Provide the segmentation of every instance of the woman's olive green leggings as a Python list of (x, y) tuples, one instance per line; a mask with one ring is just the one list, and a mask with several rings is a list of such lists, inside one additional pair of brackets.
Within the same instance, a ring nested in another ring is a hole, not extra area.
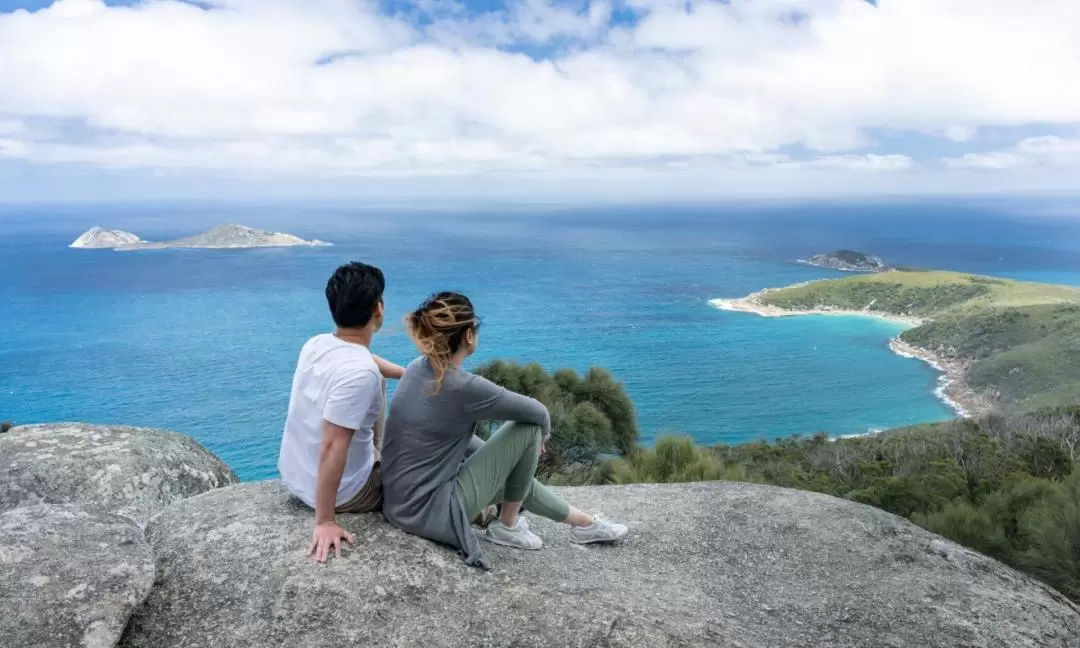
[(538, 426), (511, 422), (501, 426), (485, 443), (474, 437), (472, 447), (476, 450), (463, 462), (457, 477), (468, 519), (473, 519), (489, 505), (505, 502), (523, 502), (523, 507), (530, 512), (558, 522), (566, 521), (571, 506), (534, 478), (539, 460), (542, 432)]

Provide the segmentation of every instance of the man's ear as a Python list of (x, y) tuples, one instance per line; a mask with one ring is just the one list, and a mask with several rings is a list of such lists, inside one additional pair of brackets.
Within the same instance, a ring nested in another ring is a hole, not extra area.
[(384, 315), (385, 307), (383, 301), (380, 300), (375, 309), (370, 323), (374, 324), (376, 331), (380, 330), (385, 320)]

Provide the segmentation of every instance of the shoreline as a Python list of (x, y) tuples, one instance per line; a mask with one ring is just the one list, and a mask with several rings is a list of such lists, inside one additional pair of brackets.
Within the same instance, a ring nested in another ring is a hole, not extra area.
[[(962, 361), (945, 358), (927, 349), (911, 345), (897, 336), (889, 340), (889, 349), (897, 355), (923, 361), (939, 373), (934, 395), (954, 412), (957, 417), (969, 418), (986, 413), (991, 409), (988, 403), (966, 383), (968, 365)], [(764, 303), (762, 297), (775, 289), (765, 289), (742, 298), (730, 299), (711, 299), (709, 304), (720, 310), (748, 313), (763, 317), (791, 317), (821, 315), (832, 316), (868, 317), (900, 324), (910, 328), (921, 326), (926, 320), (916, 317), (882, 313), (865, 310), (850, 310), (826, 308), (818, 308), (806, 310), (789, 310)]]
[[(750, 313), (763, 317), (785, 317), (823, 315), (832, 316), (869, 317), (901, 324), (913, 328), (920, 326), (926, 321), (921, 318), (878, 312), (867, 310), (849, 310), (820, 307), (815, 309), (799, 310), (790, 310), (763, 303), (762, 298), (775, 289), (765, 289), (742, 298), (728, 299), (713, 299), (709, 301), (710, 305), (721, 310)], [(806, 284), (796, 284), (788, 288), (799, 287)]]
[(929, 365), (940, 374), (937, 380), (938, 384), (934, 392), (937, 397), (949, 407), (961, 418), (970, 418), (988, 413), (992, 409), (990, 404), (967, 384), (967, 363), (959, 360), (947, 359), (926, 349), (912, 345), (897, 337), (890, 340), (889, 347), (891, 351), (899, 356), (921, 360)]

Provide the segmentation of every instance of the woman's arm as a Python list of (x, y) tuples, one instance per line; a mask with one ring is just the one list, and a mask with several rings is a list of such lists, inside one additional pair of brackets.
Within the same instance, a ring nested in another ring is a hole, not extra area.
[(476, 421), (512, 421), (540, 426), (545, 440), (549, 438), (551, 433), (550, 415), (546, 407), (536, 399), (508, 390), (480, 376), (471, 375), (463, 390), (466, 398), (465, 411), (473, 416)]
[(382, 358), (376, 355), (372, 354), (374, 360), (379, 369), (382, 376), (389, 379), (400, 379), (405, 372), (405, 368)]

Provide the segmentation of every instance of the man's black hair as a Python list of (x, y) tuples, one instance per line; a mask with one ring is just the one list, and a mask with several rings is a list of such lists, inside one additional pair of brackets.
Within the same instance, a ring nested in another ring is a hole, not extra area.
[(338, 268), (328, 281), (326, 288), (326, 297), (333, 320), (338, 327), (347, 328), (362, 328), (370, 322), (378, 305), (382, 302), (385, 285), (384, 275), (381, 270), (373, 266), (358, 262), (352, 262)]

